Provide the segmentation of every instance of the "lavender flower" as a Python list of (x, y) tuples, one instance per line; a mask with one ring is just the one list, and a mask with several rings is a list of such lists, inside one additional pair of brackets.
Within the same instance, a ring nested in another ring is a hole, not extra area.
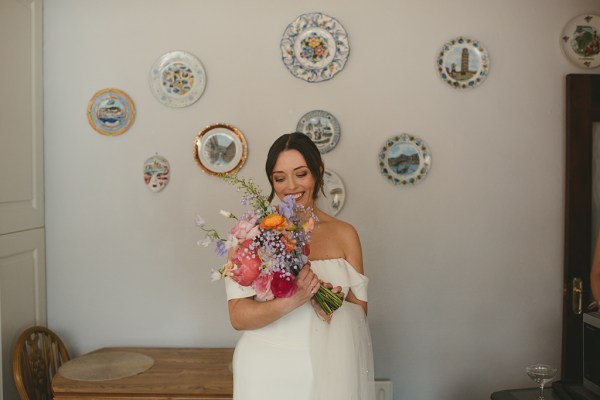
[(281, 215), (288, 219), (292, 218), (295, 212), (296, 208), (296, 204), (295, 200), (292, 196), (288, 195), (284, 198), (283, 202), (280, 203), (279, 207), (279, 211)]
[(218, 241), (216, 242), (215, 251), (218, 256), (225, 256), (228, 252), (225, 242), (221, 241)]

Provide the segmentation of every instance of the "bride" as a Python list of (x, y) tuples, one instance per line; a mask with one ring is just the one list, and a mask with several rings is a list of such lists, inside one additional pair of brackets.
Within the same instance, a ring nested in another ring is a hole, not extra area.
[[(316, 206), (315, 201), (323, 185), (324, 166), (318, 148), (304, 133), (291, 133), (280, 137), (271, 145), (266, 162), (266, 171), (271, 187), (270, 201), (276, 196), (280, 201), (289, 194), (295, 198), (297, 204), (312, 209), (318, 220), (312, 233), (310, 259), (296, 277), (297, 290), (293, 296), (260, 302), (251, 287), (243, 287), (228, 279), (226, 285), (230, 319), (233, 327), (244, 332), (236, 346), (233, 362), (234, 400), (369, 400), (374, 399), (372, 348), (367, 318), (367, 278), (363, 275), (362, 252), (359, 237), (353, 226), (325, 213)], [(344, 304), (331, 315), (325, 314), (312, 298), (322, 283), (346, 294)]]

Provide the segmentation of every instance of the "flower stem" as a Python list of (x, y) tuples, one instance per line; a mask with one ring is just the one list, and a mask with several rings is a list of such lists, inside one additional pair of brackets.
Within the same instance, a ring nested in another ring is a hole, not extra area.
[(340, 292), (341, 293), (335, 293), (331, 290), (322, 285), (313, 297), (315, 300), (327, 315), (330, 315), (336, 310), (343, 304), (344, 294)]

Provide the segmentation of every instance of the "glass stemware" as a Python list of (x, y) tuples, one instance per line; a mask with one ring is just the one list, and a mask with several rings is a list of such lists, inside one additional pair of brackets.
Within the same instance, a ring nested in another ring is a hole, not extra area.
[(543, 391), (544, 385), (552, 380), (556, 376), (558, 369), (546, 364), (533, 364), (526, 367), (526, 372), (529, 377), (536, 383), (537, 383), (540, 389), (540, 394), (537, 400), (544, 400)]

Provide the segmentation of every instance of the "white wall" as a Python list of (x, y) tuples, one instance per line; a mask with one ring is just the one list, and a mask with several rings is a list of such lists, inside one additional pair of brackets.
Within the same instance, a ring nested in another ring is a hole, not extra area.
[[(240, 174), (254, 178), (267, 190), (262, 168), (267, 148), (278, 135), (293, 131), (300, 116), (313, 109), (324, 109), (335, 115), (343, 128), (340, 144), (324, 157), (327, 166), (342, 176), (349, 196), (340, 217), (353, 223), (361, 234), (366, 270), (370, 278), (370, 317), (378, 377), (393, 380), (396, 399), (484, 399), (494, 390), (530, 386), (523, 367), (532, 362), (560, 363), (564, 161), (564, 75), (582, 71), (562, 55), (558, 37), (568, 19), (599, 7), (596, 0), (417, 1), (282, 1), (47, 0), (45, 6), (45, 136), (48, 320), (77, 354), (112, 345), (185, 346), (234, 346), (238, 334), (229, 326), (223, 284), (209, 282), (209, 270), (221, 262), (211, 251), (195, 246), (202, 235), (192, 224), (197, 213), (222, 230), (229, 225), (217, 214), (219, 209), (241, 210), (235, 190), (198, 169), (191, 154), (195, 135), (210, 123), (227, 122), (243, 130), (249, 145), (249, 159)], [(320, 11), (338, 18), (349, 33), (351, 52), (346, 68), (331, 81), (311, 84), (293, 77), (281, 62), (279, 42), (286, 25), (301, 13)], [(197, 103), (185, 109), (166, 108), (155, 100), (148, 87), (148, 69), (159, 55), (177, 49), (189, 51), (201, 58), (209, 76), (206, 91)], [(490, 77), (476, 90), (459, 91), (447, 87), (438, 78), (433, 61), (442, 44), (457, 35), (473, 36), (488, 47), (491, 59)], [(414, 187), (394, 187), (378, 172), (377, 155), (386, 138), (404, 131), (423, 137), (433, 153), (433, 166), (426, 180)], [(110, 87), (122, 89), (133, 98), (138, 112), (133, 127), (121, 137), (105, 137), (92, 130), (86, 119), (87, 103), (96, 91)], [(156, 152), (170, 159), (173, 180), (162, 193), (152, 194), (143, 184), (142, 163)]]

